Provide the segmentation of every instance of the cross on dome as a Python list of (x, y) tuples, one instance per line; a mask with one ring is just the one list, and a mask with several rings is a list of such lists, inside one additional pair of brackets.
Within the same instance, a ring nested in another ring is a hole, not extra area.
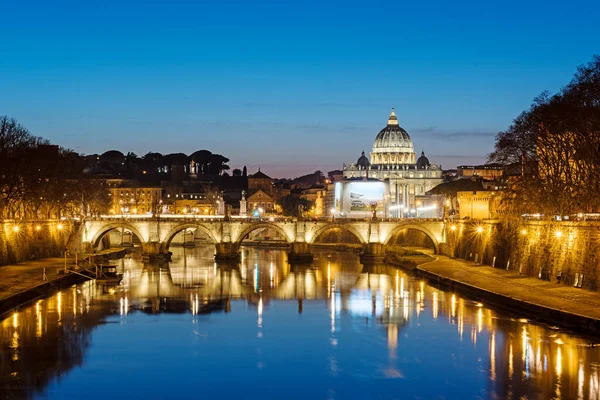
[(388, 119), (388, 125), (398, 125), (398, 122), (397, 117), (396, 117), (394, 108), (393, 107), (390, 115)]

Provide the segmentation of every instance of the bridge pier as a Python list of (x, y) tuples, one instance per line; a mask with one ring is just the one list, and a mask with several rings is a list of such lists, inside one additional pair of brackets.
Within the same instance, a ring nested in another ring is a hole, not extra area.
[(172, 252), (165, 251), (163, 243), (154, 241), (155, 242), (147, 242), (142, 244), (142, 257), (143, 261), (147, 262), (164, 261), (170, 261), (171, 256)]
[(311, 251), (309, 243), (303, 242), (293, 242), (291, 245), (290, 251), (288, 254), (288, 260), (291, 264), (292, 262), (296, 263), (309, 263), (313, 261), (314, 257)]
[(360, 262), (363, 263), (373, 264), (374, 263), (382, 262), (385, 256), (385, 245), (378, 242), (372, 243), (367, 243), (363, 246), (363, 250), (360, 256)]
[(215, 256), (215, 260), (220, 261), (239, 261), (240, 257), (239, 247), (235, 243), (227, 242), (220, 242), (215, 245), (216, 249)]

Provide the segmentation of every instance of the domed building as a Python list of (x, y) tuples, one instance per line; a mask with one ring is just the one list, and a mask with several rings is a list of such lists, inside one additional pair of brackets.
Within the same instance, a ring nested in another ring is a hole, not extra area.
[[(394, 109), (392, 109), (387, 125), (376, 135), (369, 161), (364, 152), (356, 162), (344, 167), (343, 176), (346, 181), (385, 181), (385, 192), (381, 201), (383, 205), (382, 215), (390, 217), (402, 217), (418, 206), (416, 198), (424, 196), (426, 192), (442, 182), (442, 171), (441, 167), (431, 162), (422, 151), (421, 156), (417, 159), (412, 140), (408, 132), (399, 125)], [(358, 194), (354, 194), (355, 199)]]
[(365, 156), (365, 152), (363, 150), (362, 153), (358, 160), (357, 161), (356, 165), (359, 167), (366, 168), (368, 168), (370, 165), (369, 159)]

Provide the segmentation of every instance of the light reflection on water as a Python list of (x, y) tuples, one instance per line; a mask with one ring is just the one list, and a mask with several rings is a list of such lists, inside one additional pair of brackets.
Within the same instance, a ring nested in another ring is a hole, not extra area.
[(240, 267), (214, 264), (211, 246), (191, 249), (174, 248), (173, 261), (168, 265), (143, 264), (136, 255), (116, 262), (125, 277), (118, 287), (108, 287), (89, 282), (64, 290), (11, 315), (0, 323), (0, 392), (8, 397), (77, 398), (84, 392), (88, 398), (131, 396), (138, 398), (194, 397), (203, 393), (212, 398), (284, 397), (289, 398), (436, 398), (552, 398), (595, 399), (600, 397), (598, 370), (600, 348), (587, 346), (591, 341), (491, 310), (456, 294), (439, 290), (389, 266), (360, 266), (357, 254), (318, 250), (312, 268), (288, 265), (285, 250), (245, 248)]

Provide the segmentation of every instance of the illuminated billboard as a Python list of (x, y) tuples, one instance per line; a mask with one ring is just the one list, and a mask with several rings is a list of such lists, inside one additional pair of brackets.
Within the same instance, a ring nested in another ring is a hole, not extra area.
[(383, 182), (352, 182), (349, 184), (350, 196), (350, 211), (367, 211), (371, 210), (371, 203), (377, 203), (377, 211), (383, 210), (383, 205), (385, 190), (385, 186)]
[(387, 188), (386, 183), (375, 181), (361, 181), (357, 182), (353, 181), (343, 181), (335, 183), (334, 195), (336, 212), (349, 216), (353, 215), (362, 217), (369, 216), (372, 211), (372, 204), (377, 203), (376, 211), (380, 212), (385, 211), (385, 195)]

